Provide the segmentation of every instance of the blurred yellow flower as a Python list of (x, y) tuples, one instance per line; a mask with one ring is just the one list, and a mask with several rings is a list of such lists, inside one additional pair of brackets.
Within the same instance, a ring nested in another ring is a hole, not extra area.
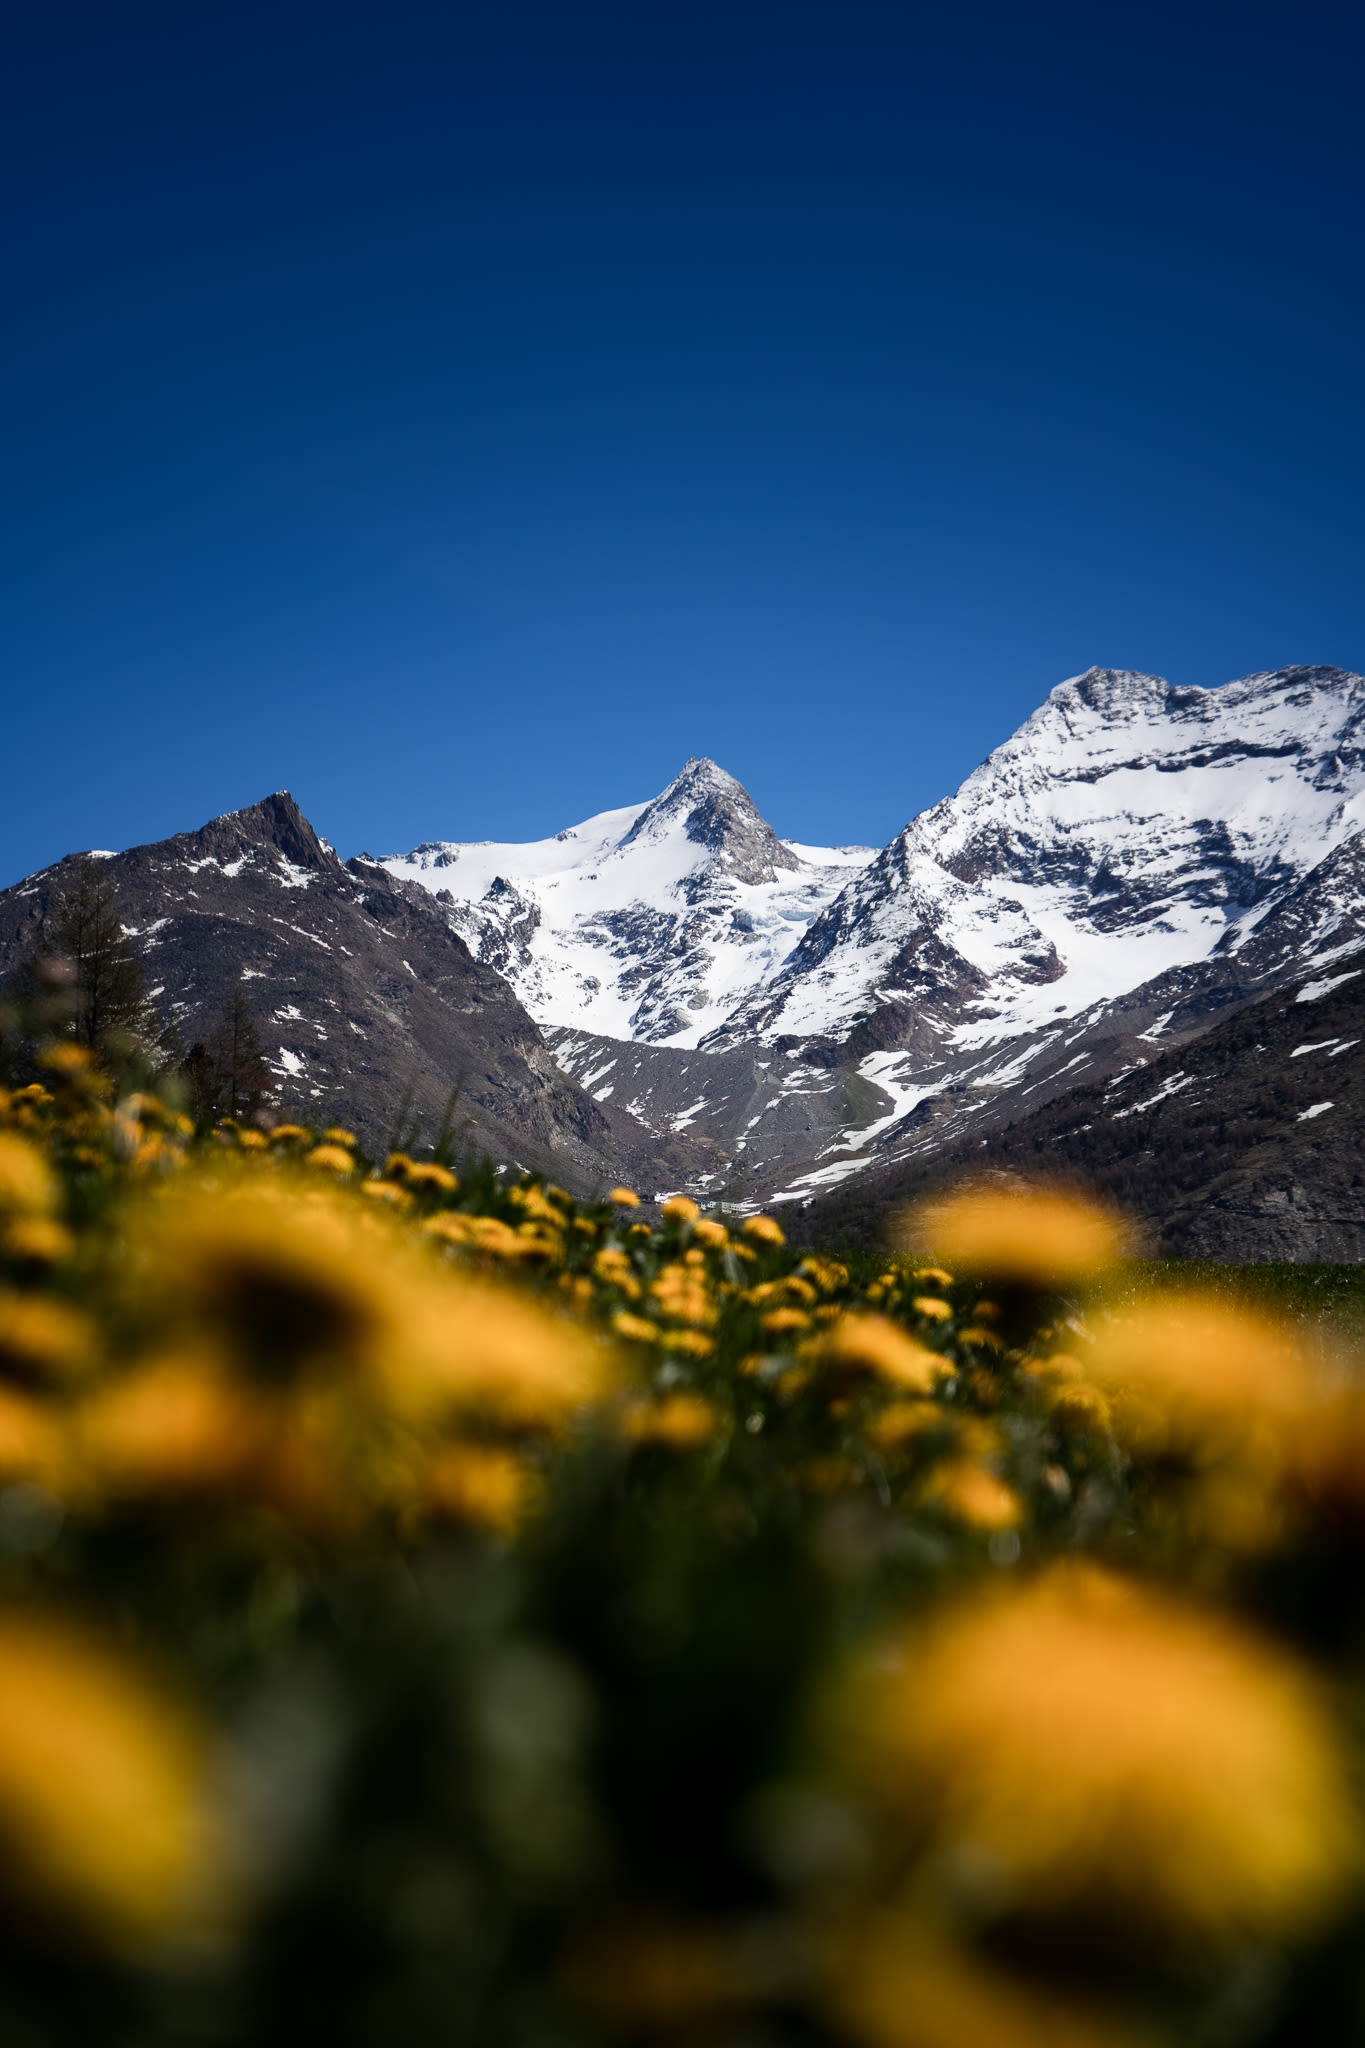
[(858, 1725), (863, 1762), (886, 1804), (913, 1824), (924, 1851), (946, 1871), (958, 1857), (989, 1865), (1000, 1911), (1081, 1914), (1123, 1931), (1145, 1926), (1176, 1947), (1289, 1938), (1317, 1927), (1335, 1909), (1360, 1862), (1359, 1829), (1343, 1745), (1312, 1680), (1291, 1657), (1227, 1621), (1087, 1566), (1067, 1566), (1013, 1593), (960, 1606), (906, 1636), (901, 1660), (870, 1675)]
[(2, 1233), (5, 1251), (16, 1260), (46, 1265), (55, 1264), (71, 1256), (75, 1248), (75, 1239), (70, 1231), (52, 1217), (37, 1215), (21, 1215), (12, 1219)]
[(911, 1214), (902, 1227), (937, 1251), (952, 1270), (1037, 1288), (1062, 1289), (1083, 1285), (1095, 1279), (1116, 1261), (1122, 1251), (1122, 1232), (1118, 1219), (1097, 1205), (1065, 1191), (1040, 1187), (1007, 1186), (968, 1190)]
[(901, 1389), (927, 1394), (952, 1369), (945, 1360), (923, 1346), (889, 1318), (876, 1314), (848, 1313), (828, 1329), (813, 1354), (846, 1374), (864, 1373)]
[(70, 1475), (70, 1454), (63, 1420), (50, 1407), (9, 1387), (0, 1387), (0, 1479), (32, 1481), (65, 1493)]
[(709, 1356), (714, 1349), (713, 1339), (694, 1329), (672, 1330), (666, 1329), (659, 1332), (658, 1341), (663, 1349), (696, 1358)]
[(412, 1296), (425, 1278), (417, 1246), (377, 1215), (364, 1211), (346, 1192), (244, 1168), (241, 1175), (161, 1193), (132, 1212), (120, 1282), (129, 1305), (144, 1322), (198, 1346), (207, 1337), (232, 1365), (252, 1378), (284, 1382), (310, 1371), (332, 1379), (372, 1374), (379, 1361), (403, 1345)]
[(666, 1222), (690, 1223), (695, 1221), (699, 1215), (698, 1205), (690, 1199), (682, 1196), (674, 1196), (662, 1204), (660, 1213)]
[(96, 1488), (115, 1497), (145, 1498), (249, 1489), (261, 1474), (283, 1418), (249, 1388), (228, 1379), (210, 1358), (170, 1357), (149, 1362), (94, 1392), (76, 1411), (75, 1429), (84, 1465)]
[(612, 1317), (612, 1327), (619, 1336), (626, 1340), (651, 1344), (657, 1343), (661, 1333), (657, 1325), (639, 1316), (620, 1310)]
[(12, 1132), (0, 1132), (0, 1215), (27, 1214), (46, 1215), (56, 1207), (57, 1183), (47, 1159), (37, 1147)]
[(971, 1529), (991, 1533), (1017, 1528), (1025, 1518), (1025, 1508), (1020, 1496), (993, 1472), (968, 1458), (950, 1458), (935, 1466), (918, 1492), (920, 1503), (934, 1508)]
[(871, 1446), (884, 1453), (893, 1454), (903, 1450), (928, 1433), (944, 1429), (952, 1421), (949, 1412), (931, 1400), (897, 1400), (891, 1402), (866, 1424), (864, 1432)]
[(342, 1175), (349, 1175), (354, 1169), (355, 1161), (350, 1151), (339, 1144), (324, 1143), (315, 1147), (305, 1155), (305, 1163), (309, 1166)]
[(640, 1196), (629, 1187), (619, 1186), (612, 1189), (609, 1194), (608, 1199), (611, 1203), (623, 1208), (631, 1208), (638, 1207), (640, 1203)]
[(126, 1661), (71, 1628), (26, 1613), (0, 1617), (0, 1829), (5, 1841), (6, 1887), (38, 1908), (72, 1914), (118, 1944), (140, 1944), (192, 1910), (209, 1882), (210, 1835), (203, 1795), (204, 1772), (201, 1742), (191, 1724)]
[(951, 1320), (952, 1309), (950, 1304), (938, 1297), (930, 1296), (914, 1297), (911, 1305), (917, 1314), (929, 1320)]
[(897, 1915), (884, 1912), (838, 1949), (830, 2002), (833, 2016), (871, 2048), (1138, 2048), (1139, 2039), (1117, 2015), (1107, 2016), (1033, 1980), (1021, 1978)]
[(664, 1313), (675, 1320), (705, 1327), (713, 1326), (717, 1318), (717, 1309), (709, 1290), (704, 1271), (675, 1264), (663, 1268), (650, 1285), (650, 1292)]
[(425, 1470), (422, 1487), (427, 1505), (441, 1514), (502, 1535), (513, 1535), (540, 1499), (539, 1477), (508, 1449), (481, 1444), (445, 1444), (433, 1455)]
[(620, 1423), (621, 1433), (631, 1442), (658, 1442), (680, 1449), (695, 1448), (711, 1440), (720, 1425), (719, 1412), (711, 1401), (697, 1393), (680, 1391), (657, 1400), (632, 1402), (623, 1410)]
[(1114, 1389), (1121, 1422), (1141, 1439), (1161, 1442), (1193, 1425), (1201, 1430), (1229, 1423), (1239, 1429), (1248, 1418), (1266, 1418), (1285, 1424), (1302, 1415), (1316, 1398), (1313, 1380), (1291, 1334), (1253, 1312), (1189, 1293), (1160, 1298), (1097, 1326), (1095, 1344), (1087, 1359), (1088, 1375)]
[(526, 1297), (463, 1275), (436, 1273), (440, 1285), (412, 1293), (402, 1325), (380, 1359), (380, 1373), (388, 1395), (401, 1413), (417, 1421), (461, 1414), (484, 1416), (511, 1428), (558, 1429), (578, 1410), (604, 1398), (614, 1387), (617, 1369), (610, 1350), (578, 1326)]
[(756, 1215), (747, 1219), (742, 1227), (744, 1235), (753, 1242), (779, 1247), (786, 1243), (785, 1235), (777, 1221), (766, 1215)]
[(770, 1334), (780, 1334), (808, 1329), (811, 1325), (811, 1316), (804, 1310), (793, 1307), (781, 1307), (767, 1312), (760, 1317), (760, 1326)]
[(710, 1249), (721, 1249), (729, 1243), (729, 1234), (726, 1227), (715, 1219), (702, 1218), (697, 1221), (694, 1227), (693, 1236), (697, 1243)]
[(43, 1295), (0, 1291), (0, 1375), (26, 1380), (63, 1381), (83, 1373), (93, 1364), (95, 1348), (94, 1328), (88, 1316), (65, 1303)]

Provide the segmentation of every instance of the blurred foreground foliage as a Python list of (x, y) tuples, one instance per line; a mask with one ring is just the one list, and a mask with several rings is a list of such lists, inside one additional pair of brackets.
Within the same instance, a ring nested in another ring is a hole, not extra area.
[(862, 1270), (788, 1249), (772, 1218), (705, 1216), (679, 1198), (649, 1220), (628, 1189), (582, 1204), (550, 1185), (401, 1153), (369, 1163), (344, 1130), (192, 1124), (157, 1094), (119, 1091), (70, 1037), (41, 1053), (43, 1081), (0, 1096), (0, 2033), (7, 2048), (253, 2048), (315, 2040), (336, 2048), (604, 2048), (636, 2042), (731, 2048), (1060, 2048), (1357, 2041), (1365, 2021), (1360, 1774), (1365, 1681), (1365, 1394), (1348, 1355), (1185, 1273), (1138, 1285), (1113, 1219), (1056, 1190), (979, 1189), (905, 1223), (906, 1251)]

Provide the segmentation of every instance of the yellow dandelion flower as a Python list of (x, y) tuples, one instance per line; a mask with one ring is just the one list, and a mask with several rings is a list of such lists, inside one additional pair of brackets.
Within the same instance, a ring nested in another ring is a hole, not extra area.
[(70, 1257), (75, 1249), (75, 1237), (65, 1226), (48, 1216), (25, 1215), (14, 1218), (3, 1230), (3, 1244), (9, 1256), (17, 1261), (43, 1265), (56, 1265)]
[(612, 1327), (618, 1336), (629, 1341), (653, 1344), (658, 1342), (661, 1333), (657, 1325), (639, 1316), (620, 1310), (612, 1317)]
[(1007, 1186), (971, 1190), (927, 1207), (909, 1220), (909, 1229), (944, 1254), (946, 1264), (957, 1271), (1039, 1288), (1067, 1288), (1093, 1281), (1119, 1258), (1124, 1240), (1118, 1219), (1097, 1205), (1065, 1191), (1040, 1187)]
[(315, 1147), (305, 1155), (305, 1165), (339, 1175), (349, 1175), (354, 1169), (355, 1161), (350, 1151), (339, 1144), (322, 1144)]
[(953, 1275), (941, 1266), (927, 1266), (915, 1270), (910, 1277), (916, 1285), (932, 1285), (946, 1288), (953, 1284)]
[(695, 1223), (693, 1234), (695, 1241), (700, 1245), (712, 1250), (724, 1248), (729, 1242), (729, 1233), (726, 1227), (717, 1220), (702, 1217)]
[(247, 1128), (237, 1132), (236, 1141), (239, 1148), (248, 1152), (266, 1150), (269, 1146), (269, 1140), (263, 1131)]
[(63, 1426), (50, 1407), (11, 1387), (0, 1387), (0, 1478), (8, 1483), (17, 1480), (32, 1481), (62, 1494), (67, 1490), (70, 1474), (69, 1444)]
[(413, 1199), (406, 1189), (394, 1181), (385, 1179), (371, 1179), (360, 1183), (360, 1193), (374, 1202), (395, 1209), (409, 1207)]
[(906, 1636), (902, 1658), (869, 1675), (857, 1722), (860, 1762), (889, 1808), (907, 1815), (931, 1859), (969, 1852), (990, 1860), (1001, 1911), (1035, 1915), (1083, 1913), (1126, 1934), (1141, 1926), (1183, 1951), (1190, 1945), (1279, 1941), (1312, 1931), (1333, 1913), (1360, 1867), (1358, 1823), (1343, 1746), (1313, 1679), (1290, 1656), (1231, 1623), (1090, 1567), (1066, 1566), (1014, 1592), (962, 1605)]
[(71, 1914), (119, 1944), (140, 1944), (180, 1917), (208, 1882), (211, 1841), (203, 1802), (203, 1747), (193, 1726), (127, 1662), (74, 1630), (24, 1613), (0, 1618), (0, 1819), (6, 1842), (7, 1884), (41, 1907)]
[(895, 1914), (879, 1914), (839, 1951), (828, 1998), (834, 2019), (870, 2048), (1140, 2048), (1154, 2048), (1154, 2043), (1134, 2034), (1122, 2018), (1078, 2002), (1031, 1979), (1023, 1979)]
[(1064, 1382), (1051, 1397), (1048, 1412), (1051, 1419), (1063, 1432), (1085, 1432), (1106, 1433), (1112, 1428), (1112, 1412), (1109, 1400), (1100, 1389), (1082, 1382)]
[(432, 1276), (442, 1283), (411, 1295), (401, 1330), (379, 1363), (384, 1385), (399, 1411), (416, 1421), (466, 1414), (485, 1417), (513, 1428), (558, 1429), (576, 1411), (606, 1396), (613, 1388), (615, 1372), (609, 1351), (577, 1325), (516, 1293), (452, 1272)]
[(891, 1402), (865, 1426), (865, 1435), (874, 1448), (884, 1453), (893, 1454), (904, 1450), (921, 1437), (944, 1427), (948, 1419), (943, 1408), (928, 1400), (897, 1400)]
[(608, 1197), (610, 1202), (622, 1208), (634, 1208), (640, 1206), (640, 1196), (633, 1190), (624, 1186), (618, 1186), (611, 1190)]
[(747, 1219), (742, 1226), (744, 1235), (754, 1243), (780, 1247), (786, 1243), (785, 1234), (775, 1219), (766, 1215), (756, 1215)]
[(674, 1196), (662, 1204), (660, 1212), (665, 1221), (686, 1224), (696, 1221), (700, 1213), (697, 1203), (683, 1196)]
[(716, 1321), (718, 1312), (708, 1287), (704, 1272), (676, 1264), (664, 1267), (651, 1283), (649, 1290), (667, 1316), (676, 1320), (704, 1327), (712, 1327)]
[(225, 1173), (222, 1183), (165, 1189), (132, 1212), (118, 1281), (129, 1308), (143, 1324), (195, 1349), (209, 1338), (235, 1369), (266, 1381), (287, 1381), (302, 1373), (317, 1374), (330, 1383), (373, 1374), (377, 1361), (401, 1343), (412, 1300), (421, 1296), (428, 1274), (440, 1278), (411, 1239), (337, 1189), (246, 1172), (239, 1179)]
[(46, 1215), (56, 1207), (57, 1183), (48, 1161), (35, 1145), (12, 1132), (0, 1132), (0, 1215)]
[(438, 1513), (506, 1537), (514, 1534), (539, 1502), (542, 1488), (538, 1476), (519, 1458), (503, 1447), (468, 1444), (445, 1444), (434, 1455), (423, 1472), (422, 1487), (425, 1504)]
[(990, 1533), (1018, 1528), (1026, 1514), (1020, 1497), (994, 1473), (967, 1458), (947, 1460), (932, 1471), (919, 1491), (920, 1504), (935, 1509), (968, 1528)]
[(657, 1442), (679, 1449), (696, 1448), (710, 1441), (720, 1427), (720, 1414), (713, 1403), (698, 1393), (680, 1391), (655, 1401), (632, 1402), (623, 1410), (620, 1420), (621, 1433), (631, 1442)]
[(328, 1143), (337, 1144), (353, 1149), (357, 1146), (358, 1141), (356, 1135), (343, 1127), (331, 1126), (324, 1130), (322, 1134), (323, 1140)]
[(939, 1380), (952, 1372), (950, 1366), (938, 1355), (918, 1343), (889, 1318), (875, 1314), (845, 1314), (820, 1340), (819, 1357), (846, 1373), (865, 1373), (897, 1387), (928, 1394)]
[(273, 1145), (283, 1146), (292, 1144), (311, 1143), (312, 1135), (304, 1126), (286, 1123), (272, 1127), (268, 1134), (269, 1142)]
[(952, 1310), (950, 1304), (938, 1297), (928, 1296), (915, 1297), (911, 1304), (916, 1313), (925, 1318), (932, 1320), (951, 1320)]
[(406, 1183), (410, 1188), (448, 1194), (457, 1192), (459, 1185), (457, 1176), (447, 1168), (434, 1161), (413, 1163), (409, 1165), (406, 1176)]
[(75, 1429), (83, 1460), (97, 1488), (113, 1496), (135, 1498), (234, 1491), (250, 1484), (264, 1462), (281, 1419), (275, 1410), (247, 1388), (230, 1380), (211, 1358), (173, 1356), (144, 1363), (130, 1374), (99, 1389), (77, 1410)]
[(95, 1346), (94, 1329), (89, 1318), (76, 1309), (49, 1297), (0, 1291), (0, 1373), (13, 1378), (58, 1381), (69, 1379), (87, 1370), (93, 1362)]
[(1160, 1298), (1099, 1327), (1089, 1366), (1090, 1375), (1114, 1390), (1121, 1418), (1136, 1435), (1162, 1441), (1188, 1427), (1241, 1426), (1252, 1417), (1286, 1424), (1303, 1415), (1315, 1401), (1316, 1388), (1291, 1334), (1253, 1312), (1189, 1294)]
[(696, 1358), (710, 1356), (714, 1349), (714, 1341), (696, 1329), (664, 1330), (660, 1332), (658, 1341), (664, 1350)]
[(771, 1335), (809, 1329), (811, 1325), (811, 1316), (804, 1310), (793, 1307), (782, 1307), (765, 1312), (760, 1318), (760, 1326)]

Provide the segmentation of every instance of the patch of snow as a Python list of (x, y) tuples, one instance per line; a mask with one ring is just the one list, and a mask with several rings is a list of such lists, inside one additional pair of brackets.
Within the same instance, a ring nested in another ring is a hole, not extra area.
[(1365, 970), (1358, 969), (1333, 977), (1307, 983), (1298, 992), (1295, 998), (1296, 1003), (1312, 1002), (1321, 999), (1350, 980), (1358, 977)]
[(1312, 1106), (1300, 1114), (1296, 1120), (1301, 1121), (1311, 1120), (1331, 1109), (1336, 1105), (1330, 1101), (1325, 1101)]
[(1196, 1077), (1182, 1073), (1169, 1078), (1154, 1095), (1144, 1101), (1111, 1113), (1114, 1120), (1121, 1120), (1136, 1113), (1150, 1109), (1160, 1102), (1180, 1092), (1193, 1083)]

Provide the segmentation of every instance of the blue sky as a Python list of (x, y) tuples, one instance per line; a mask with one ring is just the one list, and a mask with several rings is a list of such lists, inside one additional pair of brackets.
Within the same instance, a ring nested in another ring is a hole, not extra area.
[(401, 851), (426, 836), (527, 838), (657, 790), (691, 753), (710, 753), (744, 780), (780, 833), (812, 841), (882, 840), (961, 779), (1063, 677), (1097, 661), (1205, 685), (1295, 660), (1364, 667), (1361, 14), (1338, 4), (917, 6), (910, 0), (668, 0), (462, 6), (430, 0), (53, 5), (11, 13), (0, 99), (8, 311), (0, 333), (4, 474), (0, 633), (9, 775), (0, 827), (0, 883), (74, 848), (156, 839), (286, 785), (340, 850)]

